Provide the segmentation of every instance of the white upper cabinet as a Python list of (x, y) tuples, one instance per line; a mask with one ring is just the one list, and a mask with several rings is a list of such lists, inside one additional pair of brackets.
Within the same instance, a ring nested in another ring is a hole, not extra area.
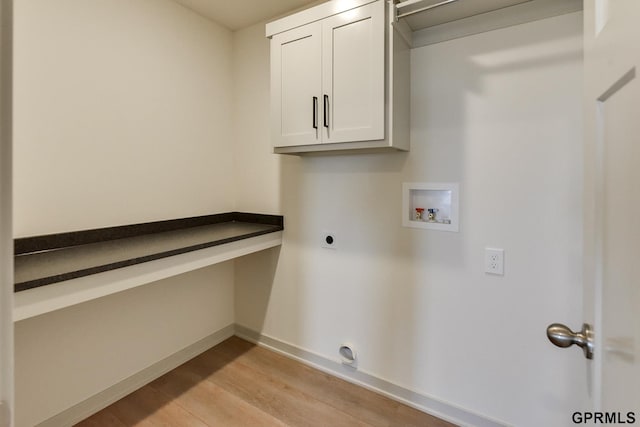
[(272, 39), (271, 58), (271, 119), (272, 127), (271, 134), (275, 146), (288, 146), (317, 144), (321, 135), (319, 131), (319, 118), (320, 99), (322, 91), (321, 31), (322, 27), (320, 23), (316, 22), (279, 34)]
[[(298, 154), (318, 152), (367, 149), (372, 150), (408, 149), (408, 121), (409, 47), (403, 39), (394, 35), (384, 0), (358, 0), (345, 7), (345, 2), (331, 1), (271, 23), (267, 25), (267, 36), (271, 37), (271, 138), (275, 153)], [(393, 118), (398, 114), (406, 115), (400, 121), (407, 129), (394, 131)], [(407, 86), (405, 90), (394, 88), (396, 80), (402, 86)]]
[(384, 3), (377, 2), (327, 18), (322, 21), (322, 67), (323, 113), (322, 142), (330, 143), (384, 139)]

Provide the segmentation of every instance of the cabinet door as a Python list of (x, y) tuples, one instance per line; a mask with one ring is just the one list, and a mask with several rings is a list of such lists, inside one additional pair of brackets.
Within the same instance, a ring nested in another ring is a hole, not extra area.
[(323, 71), (322, 126), (323, 142), (332, 143), (384, 139), (384, 96), (385, 92), (384, 69), (384, 1), (379, 1), (328, 18), (322, 21), (323, 51)]
[(320, 143), (320, 110), (322, 101), (321, 94), (321, 41), (322, 25), (316, 22), (274, 36), (271, 41), (271, 128), (272, 144), (277, 147), (315, 144)]

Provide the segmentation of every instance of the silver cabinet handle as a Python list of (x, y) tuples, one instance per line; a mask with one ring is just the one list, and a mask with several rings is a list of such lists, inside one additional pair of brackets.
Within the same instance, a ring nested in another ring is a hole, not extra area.
[(574, 332), (566, 326), (558, 323), (554, 323), (547, 327), (547, 336), (552, 343), (557, 346), (563, 348), (569, 347), (574, 344), (582, 348), (585, 356), (588, 359), (593, 359), (593, 354), (594, 343), (593, 340), (593, 331), (591, 325), (584, 323), (580, 332)]

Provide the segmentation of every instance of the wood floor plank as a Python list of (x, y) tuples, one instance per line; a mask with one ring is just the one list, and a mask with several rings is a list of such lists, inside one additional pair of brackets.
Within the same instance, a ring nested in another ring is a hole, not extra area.
[(76, 425), (80, 427), (126, 427), (128, 426), (121, 421), (107, 408), (95, 414), (87, 419)]
[(79, 424), (82, 427), (132, 427), (182, 426), (191, 427), (222, 426), (226, 427), (255, 426), (275, 427), (290, 426), (355, 426), (388, 427), (393, 426), (454, 427), (454, 425), (310, 367), (279, 354), (255, 345), (236, 337), (232, 337)]
[(388, 414), (394, 414), (400, 404), (370, 391), (352, 385), (345, 381), (297, 362), (273, 352), (250, 344), (240, 339), (231, 339), (214, 350), (231, 358), (236, 355), (235, 362), (252, 365), (261, 370), (281, 379), (291, 386), (300, 389), (333, 407), (348, 413), (376, 427), (385, 427), (390, 425), (388, 418)]
[(286, 425), (267, 413), (253, 406), (209, 381), (203, 381), (201, 376), (195, 374), (184, 368), (178, 368), (148, 385), (174, 398), (174, 402), (190, 412), (196, 415), (208, 425), (212, 426), (243, 427), (247, 426), (282, 427)]
[(296, 426), (301, 425), (313, 427), (336, 426), (366, 426), (366, 423), (332, 407), (277, 379), (263, 373), (249, 366), (234, 362), (230, 364), (226, 357), (222, 357), (214, 351), (209, 351), (204, 354), (188, 362), (184, 366), (229, 392), (268, 413), (287, 424)]
[(453, 425), (442, 420), (363, 388), (355, 386), (348, 382), (305, 365), (274, 352), (252, 344), (237, 337), (233, 337), (211, 350), (224, 355), (231, 361), (247, 364), (281, 379), (291, 386), (298, 388), (320, 400), (373, 426), (380, 427), (403, 425), (412, 425), (418, 421), (420, 426), (437, 427), (452, 427)]
[[(402, 425), (408, 427), (422, 427), (426, 426), (431, 427), (456, 427), (455, 425), (446, 421), (427, 414), (405, 405), (400, 405), (394, 415), (395, 419), (402, 420)], [(425, 416), (428, 417), (428, 423), (426, 423), (426, 419)]]
[(178, 405), (168, 396), (150, 387), (144, 387), (115, 403), (109, 407), (110, 411), (127, 426), (154, 427), (166, 426), (203, 427), (208, 427), (205, 423)]

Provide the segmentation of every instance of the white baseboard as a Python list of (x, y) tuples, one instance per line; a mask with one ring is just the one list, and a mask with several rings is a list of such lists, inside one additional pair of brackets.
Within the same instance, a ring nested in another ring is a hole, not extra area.
[(246, 340), (257, 344), (327, 373), (338, 377), (412, 407), (421, 411), (464, 427), (506, 427), (508, 424), (477, 414), (443, 401), (425, 395), (359, 370), (354, 369), (339, 362), (262, 334), (241, 325), (235, 324), (235, 335)]
[(68, 427), (77, 423), (108, 406), (145, 385), (234, 335), (235, 329), (233, 323), (224, 328), (183, 349), (122, 381), (95, 395), (48, 419), (37, 425), (41, 427)]

